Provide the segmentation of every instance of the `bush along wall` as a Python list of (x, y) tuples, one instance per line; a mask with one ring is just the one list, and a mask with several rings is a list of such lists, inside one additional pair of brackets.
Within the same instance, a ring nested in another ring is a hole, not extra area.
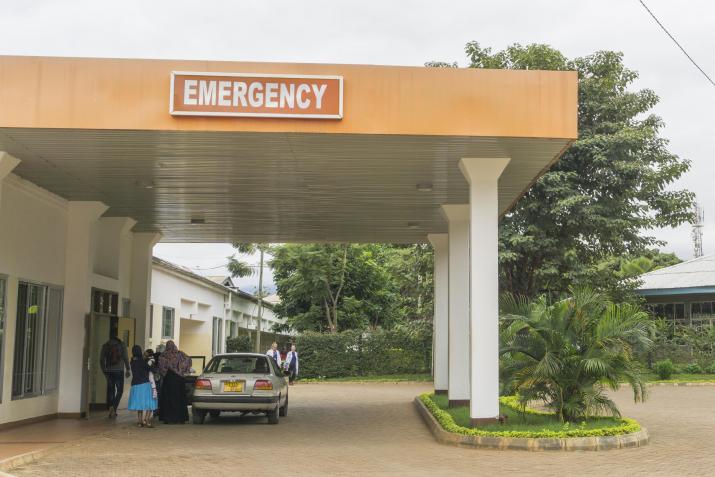
[(226, 352), (249, 352), (253, 351), (252, 344), (250, 336), (247, 336), (239, 336), (232, 338), (228, 338), (226, 341)]
[(305, 333), (297, 337), (296, 344), (300, 359), (300, 374), (304, 377), (334, 377), (426, 373), (430, 372), (432, 340), (431, 336), (416, 336), (405, 331), (393, 330), (379, 330), (370, 332), (352, 331), (325, 334), (317, 333)]

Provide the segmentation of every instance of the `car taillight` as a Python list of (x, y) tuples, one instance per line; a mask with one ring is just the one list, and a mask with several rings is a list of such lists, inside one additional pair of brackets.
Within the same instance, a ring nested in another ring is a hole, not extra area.
[(195, 383), (195, 387), (196, 389), (207, 390), (211, 390), (212, 388), (211, 381), (208, 379), (197, 379)]
[(268, 380), (256, 380), (256, 381), (254, 385), (254, 390), (271, 390), (273, 389), (272, 382)]

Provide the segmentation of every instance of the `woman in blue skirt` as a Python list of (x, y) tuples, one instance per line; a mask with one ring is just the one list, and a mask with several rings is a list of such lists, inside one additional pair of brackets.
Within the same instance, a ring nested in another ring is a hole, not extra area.
[(132, 356), (130, 364), (132, 375), (131, 387), (128, 405), (129, 410), (137, 411), (138, 427), (154, 427), (151, 421), (154, 410), (157, 408), (157, 398), (156, 389), (151, 376), (150, 366), (144, 358), (142, 352), (140, 345), (135, 345), (132, 349)]

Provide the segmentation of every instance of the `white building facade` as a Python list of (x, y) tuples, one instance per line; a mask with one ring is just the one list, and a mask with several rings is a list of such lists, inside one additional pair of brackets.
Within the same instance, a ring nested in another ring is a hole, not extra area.
[[(148, 345), (154, 347), (173, 339), (181, 350), (192, 356), (209, 358), (214, 355), (226, 351), (226, 339), (243, 335), (250, 335), (252, 343), (256, 344), (257, 331), (261, 331), (260, 349), (271, 344), (267, 341), (279, 338), (274, 330), (277, 325), (282, 325), (285, 321), (278, 318), (273, 311), (274, 305), (264, 300), (260, 311), (257, 297), (224, 284), (233, 284), (228, 277), (219, 279), (203, 277), (175, 264), (153, 257)], [(288, 334), (283, 334), (281, 339), (287, 339)], [(259, 324), (259, 311), (261, 316)]]

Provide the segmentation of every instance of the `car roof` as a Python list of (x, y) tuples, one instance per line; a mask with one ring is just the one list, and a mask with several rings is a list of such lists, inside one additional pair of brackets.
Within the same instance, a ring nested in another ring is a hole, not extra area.
[(266, 355), (261, 353), (235, 352), (237, 353), (221, 353), (214, 356), (214, 358), (225, 357), (266, 357)]

